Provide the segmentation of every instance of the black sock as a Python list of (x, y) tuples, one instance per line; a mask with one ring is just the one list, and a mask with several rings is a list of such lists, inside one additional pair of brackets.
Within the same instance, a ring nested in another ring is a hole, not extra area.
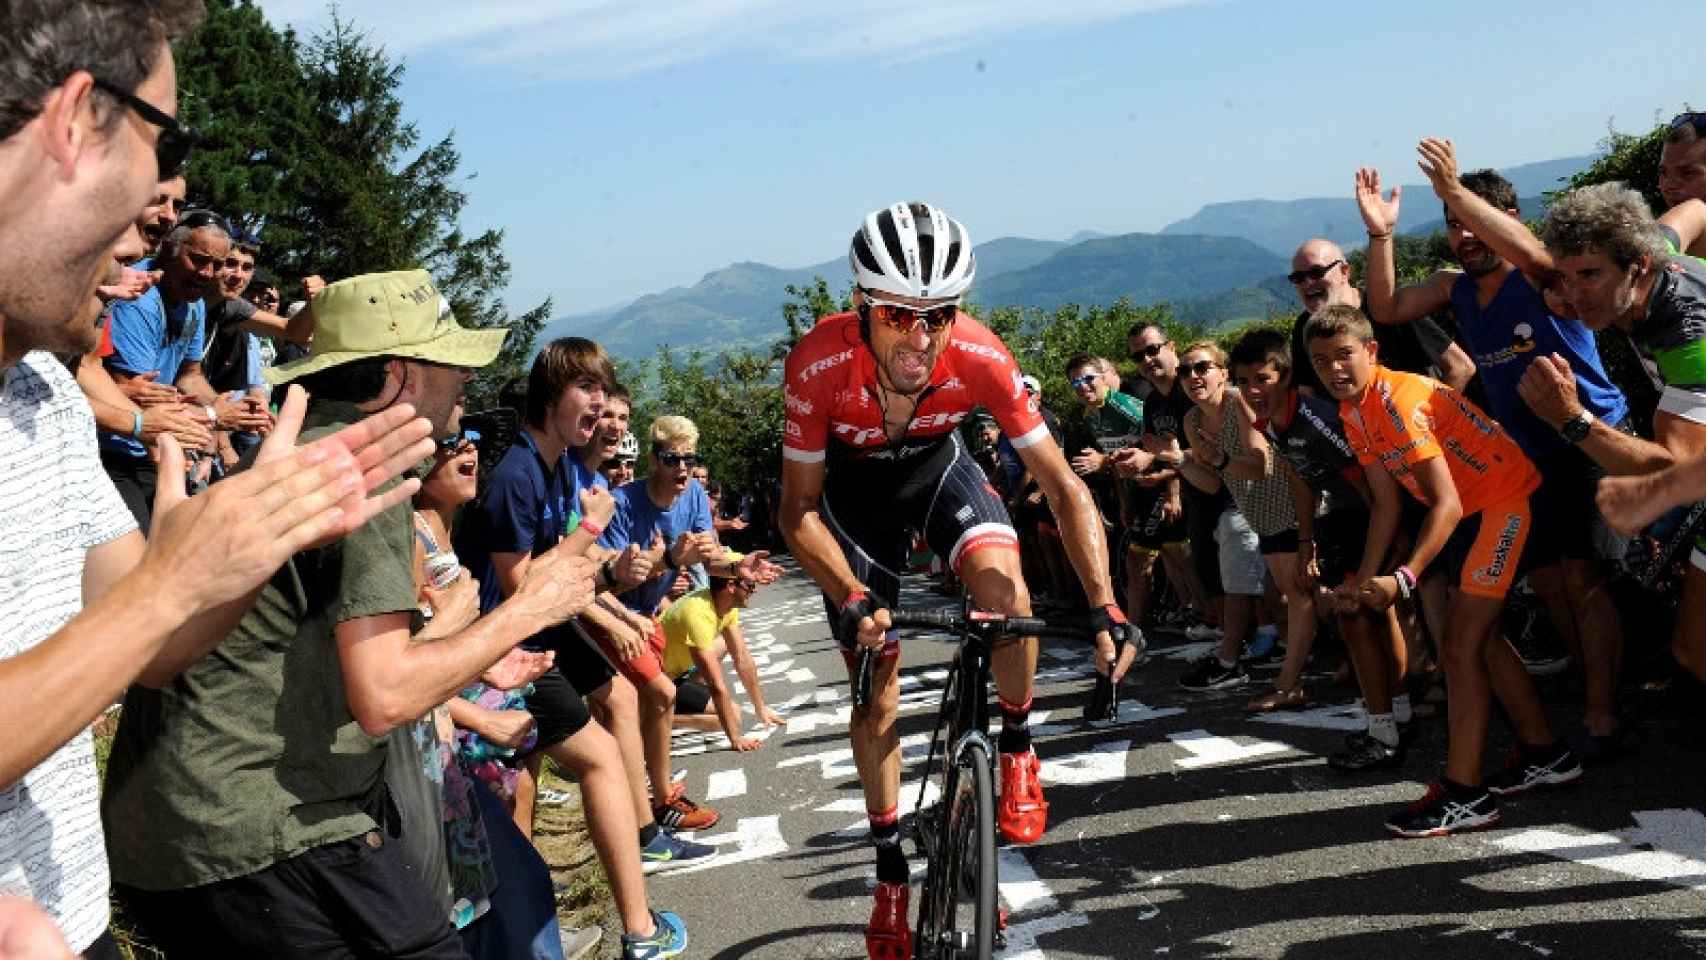
[(1005, 754), (1022, 753), (1030, 750), (1032, 745), (1031, 736), (1028, 726), (1028, 718), (1031, 706), (1030, 698), (1020, 705), (1013, 705), (1001, 698), (1000, 707), (1003, 718), (1003, 725), (998, 738), (998, 751)]
[(639, 830), (639, 834), (640, 844), (643, 849), (647, 846), (657, 837), (660, 832), (660, 826), (654, 821)]
[(906, 857), (901, 847), (898, 815), (896, 810), (892, 809), (883, 814), (870, 814), (870, 834), (877, 853), (877, 878), (879, 882), (905, 885), (909, 882), (910, 872)]
[(1473, 801), (1488, 793), (1482, 786), (1467, 786), (1456, 782), (1448, 778), (1442, 777), (1440, 782), (1446, 789), (1447, 795), (1456, 800), (1462, 800)]

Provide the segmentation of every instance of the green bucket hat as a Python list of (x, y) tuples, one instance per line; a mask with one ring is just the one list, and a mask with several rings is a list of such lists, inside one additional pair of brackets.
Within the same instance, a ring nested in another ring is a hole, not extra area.
[(507, 328), (469, 329), (459, 325), (425, 269), (356, 276), (327, 286), (312, 302), (315, 322), (311, 353), (301, 360), (264, 369), (263, 376), (273, 386), (349, 362), (379, 356), (417, 359), (467, 368), (483, 368), (496, 358), (508, 333)]

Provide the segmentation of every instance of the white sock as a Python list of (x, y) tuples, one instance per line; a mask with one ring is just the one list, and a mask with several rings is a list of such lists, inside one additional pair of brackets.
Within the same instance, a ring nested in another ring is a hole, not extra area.
[(1398, 747), (1399, 737), (1396, 721), (1391, 713), (1375, 715), (1371, 713), (1368, 717), (1368, 735), (1389, 747)]
[(1412, 716), (1411, 700), (1409, 694), (1405, 693), (1392, 698), (1392, 711), (1397, 723), (1403, 724), (1411, 722)]

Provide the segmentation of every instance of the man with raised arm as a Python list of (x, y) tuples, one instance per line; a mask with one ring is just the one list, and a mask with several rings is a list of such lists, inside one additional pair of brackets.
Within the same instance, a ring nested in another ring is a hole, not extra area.
[[(919, 531), (966, 585), (978, 606), (1004, 615), (1027, 615), (1032, 611), (1017, 552), (1017, 538), (1001, 502), (960, 440), (957, 426), (978, 404), (989, 408), (1054, 509), (1071, 562), (1083, 581), (1097, 626), (1097, 670), (1112, 670), (1125, 621), (1108, 582), (1106, 545), (1095, 503), (1049, 434), (1006, 346), (984, 326), (958, 309), (975, 276), (972, 241), (963, 227), (931, 204), (897, 203), (868, 214), (852, 240), (849, 261), (855, 280), (854, 311), (822, 318), (788, 354), (784, 377), (785, 427), (780, 527), (795, 557), (823, 590), (826, 607), (852, 673), (859, 648), (877, 653), (870, 704), (852, 711), (851, 737), (877, 851), (877, 890), (865, 944), (872, 960), (899, 960), (913, 956), (907, 917), (909, 871), (899, 837), (898, 642), (886, 608), (896, 603), (912, 531)], [(1038, 645), (1035, 638), (1008, 638), (994, 648), (993, 667), (1003, 721), (998, 747), (1002, 782), (998, 827), (1011, 843), (1032, 843), (1044, 833), (1047, 812), (1028, 726)]]
[(1537, 562), (1529, 578), (1570, 650), (1580, 652), (1587, 690), (1582, 726), (1572, 741), (1586, 758), (1598, 759), (1614, 753), (1620, 735), (1615, 700), (1623, 649), (1622, 626), (1606, 586), (1606, 562), (1595, 527), (1602, 527), (1594, 503), (1595, 482), (1605, 473), (1554, 424), (1545, 422), (1523, 403), (1517, 386), (1528, 369), (1545, 358), (1558, 357), (1573, 371), (1572, 391), (1578, 407), (1615, 429), (1627, 420), (1627, 402), (1605, 372), (1593, 334), (1574, 321), (1554, 315), (1541, 295), (1554, 274), (1542, 245), (1521, 222), (1515, 189), (1495, 171), (1483, 170), (1461, 175), (1451, 141), (1429, 138), (1419, 143), (1420, 165), (1444, 205), (1447, 239), (1462, 269), (1441, 271), (1419, 284), (1397, 289), (1392, 252), (1401, 194), (1382, 195), (1377, 170), (1358, 170), (1355, 195), (1369, 232), (1369, 314), (1378, 323), (1405, 323), (1450, 307), (1478, 368), (1490, 411), (1539, 470), (1543, 483), (1532, 499), (1537, 521), (1529, 555), (1554, 562)]

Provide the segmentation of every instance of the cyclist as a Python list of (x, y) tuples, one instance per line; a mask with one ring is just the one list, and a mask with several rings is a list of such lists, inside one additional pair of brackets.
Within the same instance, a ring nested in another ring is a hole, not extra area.
[[(827, 611), (852, 673), (858, 648), (877, 652), (870, 704), (853, 711), (850, 733), (877, 853), (877, 897), (866, 935), (869, 956), (880, 960), (913, 956), (907, 921), (908, 867), (899, 844), (898, 645), (886, 608), (896, 602), (912, 531), (921, 530), (933, 550), (950, 564), (979, 606), (1005, 615), (1029, 615), (1031, 602), (1020, 568), (1016, 534), (1001, 503), (959, 438), (956, 427), (979, 404), (990, 411), (1051, 503), (1071, 562), (1085, 585), (1097, 631), (1095, 660), (1100, 673), (1112, 670), (1125, 623), (1108, 581), (1106, 544), (1094, 500), (1068, 464), (1023, 386), (1022, 373), (999, 338), (958, 307), (975, 276), (975, 258), (967, 231), (936, 206), (904, 202), (869, 213), (850, 244), (854, 311), (825, 317), (797, 343), (786, 360), (784, 386), (786, 410), (780, 526), (793, 554), (823, 590)], [(998, 747), (1002, 788), (997, 822), (1009, 842), (1032, 843), (1045, 831), (1047, 809), (1027, 726), (1037, 654), (1035, 637), (998, 642), (991, 660), (1003, 719)]]

